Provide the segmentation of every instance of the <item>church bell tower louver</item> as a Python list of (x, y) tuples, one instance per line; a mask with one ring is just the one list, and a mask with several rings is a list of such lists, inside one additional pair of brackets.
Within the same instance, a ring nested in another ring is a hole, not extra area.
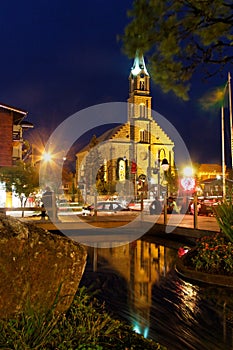
[(132, 68), (129, 77), (129, 87), (128, 110), (128, 120), (137, 119), (152, 119), (151, 114), (151, 107), (150, 84), (150, 77), (146, 68), (146, 67), (143, 55), (137, 50)]

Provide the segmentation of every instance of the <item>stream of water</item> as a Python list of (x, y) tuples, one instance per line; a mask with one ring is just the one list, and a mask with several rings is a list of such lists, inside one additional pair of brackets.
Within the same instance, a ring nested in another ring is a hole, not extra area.
[(126, 321), (132, 325), (135, 331), (155, 340), (166, 346), (168, 350), (233, 350), (233, 289), (225, 287), (203, 284), (182, 279), (175, 271), (175, 264), (178, 257), (177, 253), (178, 245), (167, 246), (144, 240), (140, 240), (115, 248), (90, 248), (88, 263), (81, 284), (98, 291), (98, 298), (106, 303), (106, 308), (117, 317)]

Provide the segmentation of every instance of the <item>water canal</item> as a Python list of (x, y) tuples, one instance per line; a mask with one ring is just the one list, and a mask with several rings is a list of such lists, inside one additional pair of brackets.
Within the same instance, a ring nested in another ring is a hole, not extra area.
[(89, 287), (93, 291), (98, 291), (98, 298), (106, 303), (106, 308), (118, 317), (125, 320), (133, 326), (134, 330), (167, 346), (167, 350), (233, 350), (233, 289), (225, 287), (219, 287), (182, 279), (176, 272), (175, 268), (179, 243), (169, 242), (156, 242), (156, 237), (152, 242), (145, 239), (140, 240), (115, 248), (90, 248), (88, 263), (81, 284)]

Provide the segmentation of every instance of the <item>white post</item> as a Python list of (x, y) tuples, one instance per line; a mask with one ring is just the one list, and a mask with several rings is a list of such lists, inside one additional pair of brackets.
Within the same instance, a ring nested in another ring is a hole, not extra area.
[(56, 199), (55, 194), (56, 193), (52, 192), (52, 218), (53, 222), (56, 221), (57, 221), (57, 214)]
[(225, 149), (224, 132), (224, 106), (222, 106), (221, 109), (221, 126), (222, 136), (221, 134), (222, 140), (222, 175), (223, 193), (223, 200), (225, 200), (226, 194), (225, 176)]
[(232, 104), (231, 87), (231, 76), (229, 71), (228, 73), (228, 85), (229, 105), (229, 116), (230, 126), (230, 130), (231, 150), (231, 158), (232, 170), (233, 168), (233, 140), (232, 117)]

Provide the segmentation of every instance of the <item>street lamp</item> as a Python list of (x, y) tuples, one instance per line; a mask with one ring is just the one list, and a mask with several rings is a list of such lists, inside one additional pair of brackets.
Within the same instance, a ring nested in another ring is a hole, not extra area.
[(189, 200), (188, 195), (192, 193), (190, 192), (193, 192), (193, 200), (194, 212), (193, 210), (194, 218), (194, 229), (197, 229), (197, 214), (198, 216), (197, 209), (197, 198), (196, 181), (194, 176), (194, 172), (193, 168), (188, 166), (189, 167), (184, 168), (183, 172), (183, 176), (181, 179), (181, 184), (186, 194), (186, 202), (185, 207), (186, 211), (188, 208), (188, 204)]
[[(137, 166), (137, 164), (135, 160), (136, 159), (127, 160), (126, 154), (123, 158), (123, 159), (125, 163), (125, 180), (128, 176), (128, 180), (133, 182), (133, 191), (134, 199), (135, 199), (137, 195), (136, 184)], [(125, 151), (130, 153), (131, 150), (129, 149)]]
[[(160, 189), (161, 175), (161, 171), (160, 167), (161, 167), (163, 171), (165, 176), (169, 168), (169, 163), (166, 157), (166, 152), (164, 148), (162, 148), (158, 150), (158, 159), (156, 163), (155, 161), (155, 167), (156, 168), (152, 169), (154, 174), (158, 174), (158, 180), (157, 195), (159, 201), (160, 199)], [(168, 187), (168, 183), (166, 178), (166, 189), (164, 199), (164, 224), (167, 224), (167, 205)], [(165, 153), (164, 154), (164, 157), (161, 162), (161, 152)]]
[(166, 158), (164, 158), (161, 164), (161, 166), (163, 170), (164, 171), (168, 171), (169, 167), (169, 164)]
[(52, 157), (51, 153), (49, 152), (44, 152), (42, 155), (42, 159), (47, 162), (51, 161)]
[[(169, 164), (167, 159), (166, 158), (166, 153), (164, 149), (163, 148), (158, 150), (158, 155), (157, 168), (154, 169), (154, 173), (158, 173), (158, 183), (157, 196), (159, 200), (160, 198), (160, 177), (161, 179), (160, 167), (160, 165), (165, 174), (167, 172), (169, 168)], [(161, 152), (164, 152), (164, 157), (161, 163)]]
[[(164, 199), (164, 223), (166, 226), (167, 222), (167, 205), (168, 189), (168, 181), (166, 184), (166, 189)], [(165, 158), (162, 160), (161, 167), (163, 169), (165, 176), (169, 168), (169, 164), (167, 159)], [(160, 184), (159, 185), (160, 187)]]

